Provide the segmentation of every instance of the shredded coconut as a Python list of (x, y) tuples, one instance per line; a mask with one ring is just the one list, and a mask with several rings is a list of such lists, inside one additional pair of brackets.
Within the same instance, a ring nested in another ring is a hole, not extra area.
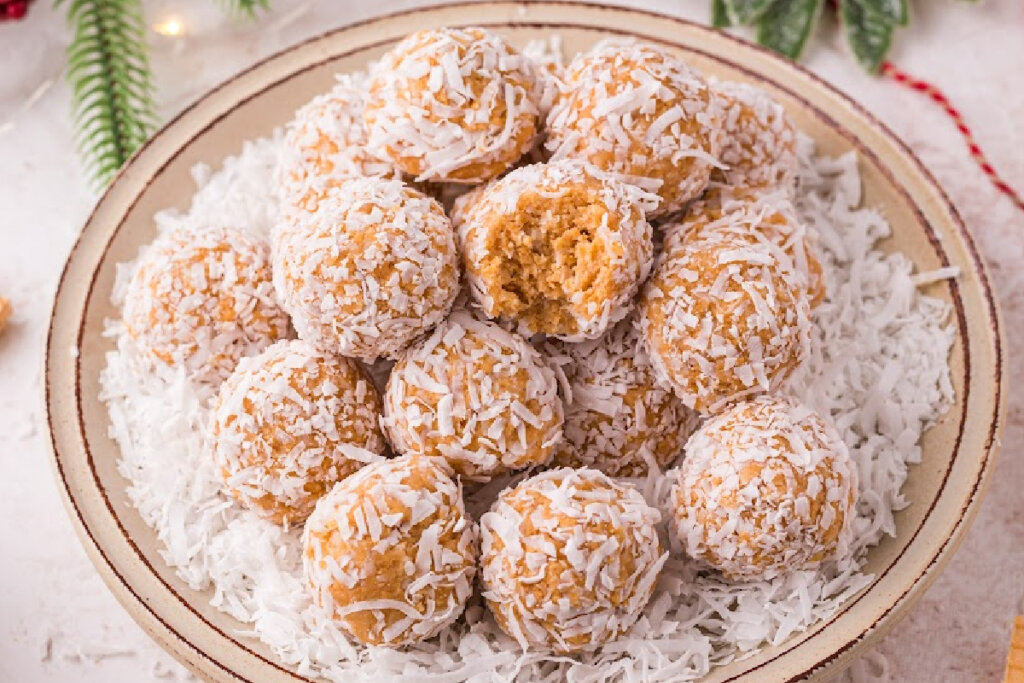
[(565, 68), (561, 36), (556, 34), (547, 39), (535, 39), (526, 44), (522, 51), (523, 56), (533, 61), (537, 68), (537, 76), (541, 91), (539, 103), (540, 117), (543, 121), (552, 107), (560, 88), (564, 87), (564, 74)]
[[(128, 497), (160, 541), (163, 558), (192, 590), (212, 589), (212, 606), (241, 621), (240, 636), (258, 638), (299, 674), (339, 682), (418, 678), (426, 682), (482, 680), (577, 681), (690, 681), (768, 644), (775, 644), (831, 615), (872, 580), (861, 571), (868, 549), (897, 530), (893, 513), (909, 504), (901, 491), (909, 466), (920, 461), (920, 433), (943, 414), (954, 397), (947, 359), (954, 337), (947, 304), (919, 293), (911, 260), (900, 253), (884, 254), (874, 246), (891, 231), (879, 212), (860, 207), (860, 181), (854, 153), (835, 158), (814, 157), (812, 143), (804, 138), (798, 147), (801, 162), (794, 201), (801, 220), (820, 235), (822, 261), (830, 291), (817, 310), (812, 352), (790, 380), (791, 393), (834, 423), (858, 469), (859, 497), (848, 554), (819, 568), (753, 583), (733, 584), (674, 554), (666, 562), (644, 613), (625, 635), (596, 652), (572, 658), (519, 649), (515, 640), (502, 632), (477, 596), (469, 599), (463, 616), (430, 640), (396, 650), (358, 646), (314, 605), (303, 585), (299, 531), (287, 531), (228, 501), (221, 493), (221, 481), (203, 436), (209, 413), (209, 388), (189, 382), (183, 371), (155, 371), (139, 363), (139, 351), (118, 320), (110, 322), (109, 333), (117, 342), (100, 380), (111, 423), (110, 431), (121, 447), (119, 469), (129, 482)], [(215, 174), (200, 166), (195, 173), (200, 186), (188, 215), (175, 217), (199, 225), (243, 225), (265, 233), (277, 211), (271, 191), (280, 138), (252, 142)], [(497, 479), (468, 498), (470, 511), (488, 507), (499, 489), (516, 481)], [(667, 492), (666, 480), (653, 477), (638, 483), (650, 501), (660, 500)], [(126, 289), (132, 263), (119, 267), (117, 292)]]

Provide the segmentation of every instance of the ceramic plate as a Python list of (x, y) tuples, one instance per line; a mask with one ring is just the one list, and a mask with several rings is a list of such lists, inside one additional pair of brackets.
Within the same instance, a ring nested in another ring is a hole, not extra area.
[(267, 134), (290, 118), (296, 107), (332, 85), (333, 74), (362, 68), (404, 35), (420, 28), (476, 24), (489, 27), (518, 44), (558, 32), (569, 55), (611, 35), (632, 36), (664, 44), (710, 75), (757, 83), (784, 104), (800, 128), (817, 140), (820, 153), (839, 154), (854, 148), (859, 156), (867, 204), (882, 209), (896, 233), (882, 248), (903, 250), (921, 271), (956, 265), (963, 274), (957, 279), (928, 286), (927, 293), (952, 303), (957, 336), (950, 360), (957, 401), (942, 421), (924, 435), (922, 464), (913, 467), (904, 490), (912, 505), (896, 514), (898, 534), (871, 550), (866, 571), (876, 575), (872, 584), (828, 620), (750, 658), (713, 671), (708, 681), (824, 680), (842, 669), (893, 625), (936, 576), (956, 548), (978, 506), (993, 464), (1004, 415), (1005, 380), (999, 319), (988, 276), (970, 234), (935, 180), (894, 136), (856, 104), (808, 72), (757, 47), (702, 26), (634, 10), (566, 3), (492, 2), (412, 11), (342, 28), (282, 52), (215, 89), (158, 133), (119, 175), (88, 220), (63, 272), (53, 311), (46, 358), (45, 387), (57, 478), (69, 513), (94, 564), (122, 604), (154, 638), (195, 672), (212, 681), (292, 682), (305, 680), (279, 663), (264, 645), (235, 634), (244, 626), (209, 605), (209, 595), (189, 589), (160, 558), (158, 540), (129, 503), (116, 465), (118, 450), (109, 437), (106, 408), (98, 399), (99, 375), (112, 342), (101, 335), (104, 319), (118, 314), (109, 301), (116, 263), (130, 259), (155, 236), (154, 212), (167, 206), (188, 207), (193, 186), (188, 170), (198, 161), (216, 165), (227, 155), (239, 152), (244, 140)]

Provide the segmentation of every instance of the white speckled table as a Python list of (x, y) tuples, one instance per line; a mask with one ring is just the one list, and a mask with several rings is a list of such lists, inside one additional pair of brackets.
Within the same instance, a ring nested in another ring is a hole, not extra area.
[[(13, 301), (14, 317), (0, 338), (0, 682), (79, 681), (86, 683), (184, 679), (188, 676), (138, 629), (105, 589), (83, 553), (62, 509), (50, 470), (40, 397), (40, 363), (51, 298), (64, 258), (95, 199), (74, 154), (67, 88), (59, 78), (67, 36), (62, 17), (41, 0), (22, 23), (0, 25), (0, 293)], [(864, 680), (992, 683), (1001, 679), (1012, 616), (1024, 610), (1024, 404), (1024, 347), (1024, 214), (993, 188), (972, 163), (959, 136), (941, 112), (916, 95), (886, 81), (865, 76), (844, 53), (835, 31), (828, 27), (812, 46), (805, 63), (861, 102), (906, 141), (939, 178), (975, 233), (992, 268), (1006, 321), (1010, 370), (1010, 417), (996, 477), (971, 532), (947, 570), (901, 624), (854, 670)], [(912, 27), (902, 32), (891, 59), (908, 71), (939, 84), (961, 110), (1009, 183), (1024, 190), (1024, 4), (1017, 0), (989, 0), (977, 6), (938, 0), (917, 0)], [(266, 55), (310, 35), (344, 23), (427, 3), (415, 0), (271, 0), (275, 8), (255, 25), (224, 21), (214, 0), (168, 0), (145, 3), (152, 22), (177, 13), (190, 33), (187, 45), (155, 35), (153, 61), (163, 116), (172, 115), (212, 85)], [(632, 0), (624, 3), (706, 21), (707, 0)]]

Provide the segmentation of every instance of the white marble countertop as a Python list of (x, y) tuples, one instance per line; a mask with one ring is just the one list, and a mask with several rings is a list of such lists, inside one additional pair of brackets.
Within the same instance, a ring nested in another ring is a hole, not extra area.
[[(0, 24), (0, 293), (12, 300), (15, 313), (0, 341), (0, 681), (78, 681), (85, 683), (186, 679), (188, 675), (145, 636), (109, 594), (87, 560), (64, 513), (51, 473), (40, 398), (40, 365), (51, 299), (59, 271), (81, 224), (96, 199), (83, 176), (74, 152), (66, 86), (60, 74), (67, 34), (62, 16), (40, 0), (23, 23)], [(890, 82), (865, 76), (845, 54), (834, 31), (827, 28), (809, 50), (806, 65), (860, 101), (908, 143), (944, 185), (978, 239), (989, 262), (1001, 300), (1009, 344), (1011, 402), (1002, 455), (989, 494), (963, 546), (935, 585), (859, 668), (881, 680), (927, 682), (954, 681), (992, 683), (1001, 679), (1012, 617), (1024, 609), (1024, 401), (1024, 347), (1024, 214), (994, 189), (975, 167), (954, 128), (935, 106)], [(906, 70), (940, 85), (961, 110), (994, 163), (1013, 186), (1024, 190), (1024, 5), (1018, 0), (989, 0), (976, 5), (936, 0), (917, 0), (912, 26), (901, 32), (892, 59)], [(255, 24), (225, 22), (214, 0), (146, 1), (150, 21), (178, 12), (193, 35), (184, 51), (155, 36), (153, 59), (163, 116), (172, 115), (208, 88), (261, 57), (317, 32), (369, 16), (429, 3), (416, 0), (272, 0), (275, 9)], [(707, 21), (707, 0), (629, 0), (630, 4)]]

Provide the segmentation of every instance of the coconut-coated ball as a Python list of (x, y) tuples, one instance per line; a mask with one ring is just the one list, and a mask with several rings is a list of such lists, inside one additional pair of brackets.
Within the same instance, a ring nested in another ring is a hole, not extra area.
[(682, 452), (682, 447), (697, 422), (697, 416), (667, 387), (657, 382), (639, 334), (631, 319), (623, 321), (599, 339), (578, 344), (548, 343), (545, 350), (566, 376), (564, 438), (556, 449), (552, 466), (591, 467), (613, 477), (641, 477), (669, 466)]
[(316, 211), (278, 235), (274, 256), (274, 282), (282, 304), (290, 314), (299, 336), (321, 349), (371, 362), (380, 357), (393, 358), (447, 315), (459, 289), (458, 259), (453, 229), (441, 206), (433, 199), (395, 179), (364, 178), (345, 181), (322, 198)]
[(654, 213), (661, 216), (678, 210), (704, 190), (717, 163), (723, 137), (719, 104), (702, 75), (668, 50), (652, 44), (609, 39), (575, 58), (566, 69), (563, 86), (546, 120), (547, 143), (553, 159), (581, 158), (605, 170), (623, 175), (659, 195), (661, 202)]
[(366, 95), (367, 80), (364, 74), (346, 74), (338, 77), (338, 81), (332, 90), (316, 97), (298, 109), (287, 127), (283, 142), (279, 172), (282, 208), (285, 216), (315, 211), (321, 198), (331, 189), (352, 178), (374, 176), (401, 178), (401, 172), (392, 162), (376, 158), (366, 148), (367, 136), (363, 120), (363, 112)]
[(435, 635), (458, 618), (472, 594), (478, 555), (478, 529), (465, 511), (461, 487), (442, 458), (408, 456), (373, 463), (336, 485), (318, 504), (306, 524), (302, 538), (305, 576), (315, 602), (349, 635), (362, 644), (395, 647), (416, 643)]
[(854, 515), (857, 492), (857, 470), (837, 430), (814, 411), (788, 398), (765, 396), (736, 405), (703, 424), (690, 439), (671, 494), (676, 534), (688, 554), (736, 581), (770, 579), (788, 572), (812, 569), (841, 552), (847, 540), (846, 531)]
[(378, 423), (382, 410), (381, 399), (367, 373), (354, 361), (331, 354), (323, 354), (304, 341), (279, 341), (258, 355), (243, 359), (221, 387), (213, 408), (212, 449), (227, 493), (248, 507), (278, 523), (293, 525), (304, 521), (320, 498), (336, 483), (365, 464), (380, 459), (387, 445)]
[(160, 235), (145, 251), (134, 270), (124, 299), (123, 318), (127, 333), (145, 357), (155, 363), (185, 370), (194, 380), (218, 384), (231, 373), (240, 358), (256, 353), (289, 334), (289, 319), (274, 297), (269, 247), (259, 238), (231, 228), (197, 228), (179, 225)]
[(531, 343), (493, 323), (478, 320), (465, 311), (456, 311), (424, 341), (408, 349), (398, 360), (390, 374), (385, 395), (385, 425), (398, 452), (443, 456), (462, 477), (482, 482), (509, 471), (547, 463), (562, 435), (563, 409), (554, 373)]
[(530, 149), (538, 130), (539, 101), (543, 93), (538, 83), (535, 66), (499, 36), (479, 27), (426, 29), (411, 34), (383, 56), (372, 75), (365, 111), (369, 150), (381, 158), (389, 160), (418, 180), (477, 184), (501, 174)]
[(592, 651), (622, 635), (635, 623), (651, 596), (667, 554), (662, 551), (656, 528), (661, 516), (633, 487), (617, 483), (597, 470), (562, 468), (546, 471), (503, 491), (492, 508), (481, 517), (481, 580), (484, 598), (501, 628), (518, 641), (523, 648), (562, 653)]
[(745, 238), (716, 234), (687, 242), (663, 252), (638, 304), (638, 320), (652, 365), (660, 381), (671, 387), (687, 406), (704, 415), (716, 413), (731, 403), (778, 388), (809, 352), (811, 324), (809, 303), (805, 279), (778, 256), (773, 249)]
[(569, 342), (596, 338), (630, 311), (633, 297), (650, 270), (653, 257), (652, 230), (644, 214), (653, 205), (652, 196), (588, 164), (569, 160), (521, 167), (482, 189), (458, 199), (453, 213), (460, 240), (463, 264), (472, 297), (486, 316), (515, 322), (524, 335), (543, 333)]
[(711, 81), (711, 88), (721, 107), (724, 138), (719, 159), (728, 167), (721, 172), (726, 182), (733, 187), (746, 188), (782, 189), (792, 191), (798, 168), (796, 149), (797, 136), (795, 127), (784, 108), (766, 92), (752, 85), (728, 81)]

